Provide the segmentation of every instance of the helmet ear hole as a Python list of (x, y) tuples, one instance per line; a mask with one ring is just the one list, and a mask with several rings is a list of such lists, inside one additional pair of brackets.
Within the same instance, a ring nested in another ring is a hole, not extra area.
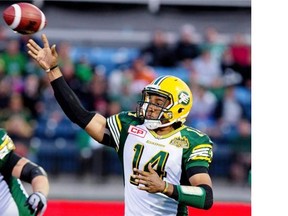
[(183, 108), (179, 108), (178, 111), (178, 113), (180, 113), (185, 109)]

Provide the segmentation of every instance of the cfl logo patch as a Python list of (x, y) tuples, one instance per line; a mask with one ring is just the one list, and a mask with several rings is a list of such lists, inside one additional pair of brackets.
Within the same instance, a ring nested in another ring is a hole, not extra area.
[(181, 92), (178, 97), (179, 99), (179, 103), (186, 105), (188, 105), (190, 101), (190, 99), (189, 94), (185, 92)]
[(131, 126), (131, 124), (128, 130), (128, 133), (138, 136), (142, 138), (144, 138), (147, 132), (147, 131), (144, 130), (135, 126)]

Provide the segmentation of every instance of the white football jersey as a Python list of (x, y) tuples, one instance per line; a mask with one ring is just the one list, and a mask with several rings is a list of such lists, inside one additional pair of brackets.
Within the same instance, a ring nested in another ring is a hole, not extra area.
[(188, 183), (187, 179), (182, 179), (185, 174), (185, 170), (192, 166), (203, 166), (208, 167), (212, 158), (212, 143), (208, 136), (192, 128), (182, 126), (169, 134), (162, 136), (157, 135), (154, 131), (148, 130), (135, 115), (135, 113), (125, 112), (109, 117), (107, 121), (113, 138), (118, 155), (123, 164), (124, 172), (125, 196), (125, 215), (128, 216), (164, 216), (187, 215), (187, 207), (183, 205), (179, 205), (179, 202), (161, 193), (150, 193), (137, 188), (138, 184), (132, 176), (134, 167), (148, 172), (148, 164), (151, 163), (154, 170), (158, 173), (159, 177), (171, 184), (178, 185), (184, 182)]

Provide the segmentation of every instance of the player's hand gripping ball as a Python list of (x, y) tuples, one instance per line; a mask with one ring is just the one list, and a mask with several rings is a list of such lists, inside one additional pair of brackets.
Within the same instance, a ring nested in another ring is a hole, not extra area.
[(41, 30), (46, 27), (47, 23), (47, 22), (46, 18), (44, 14), (39, 8), (32, 4), (28, 3), (20, 2), (22, 3), (17, 3), (13, 4), (5, 9), (3, 12), (3, 18), (6, 24), (14, 31), (21, 34), (25, 35), (29, 34), (33, 34)]

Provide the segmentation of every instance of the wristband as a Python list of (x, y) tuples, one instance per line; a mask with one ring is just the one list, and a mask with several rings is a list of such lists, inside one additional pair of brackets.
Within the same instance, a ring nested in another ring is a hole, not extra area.
[(161, 192), (165, 194), (168, 190), (168, 186), (169, 186), (168, 182), (164, 181), (165, 183), (165, 187), (163, 191)]
[(56, 65), (44, 71), (48, 72), (47, 73), (53, 70), (58, 67), (58, 64), (56, 64)]
[(209, 185), (201, 184), (197, 186), (195, 186), (173, 185), (173, 191), (170, 197), (183, 204), (194, 207), (207, 210), (211, 208), (213, 204), (213, 191), (212, 189)]
[(177, 185), (178, 195), (178, 200), (179, 202), (184, 204), (190, 206), (203, 209), (205, 204), (206, 195), (206, 191), (202, 187), (181, 185)]

